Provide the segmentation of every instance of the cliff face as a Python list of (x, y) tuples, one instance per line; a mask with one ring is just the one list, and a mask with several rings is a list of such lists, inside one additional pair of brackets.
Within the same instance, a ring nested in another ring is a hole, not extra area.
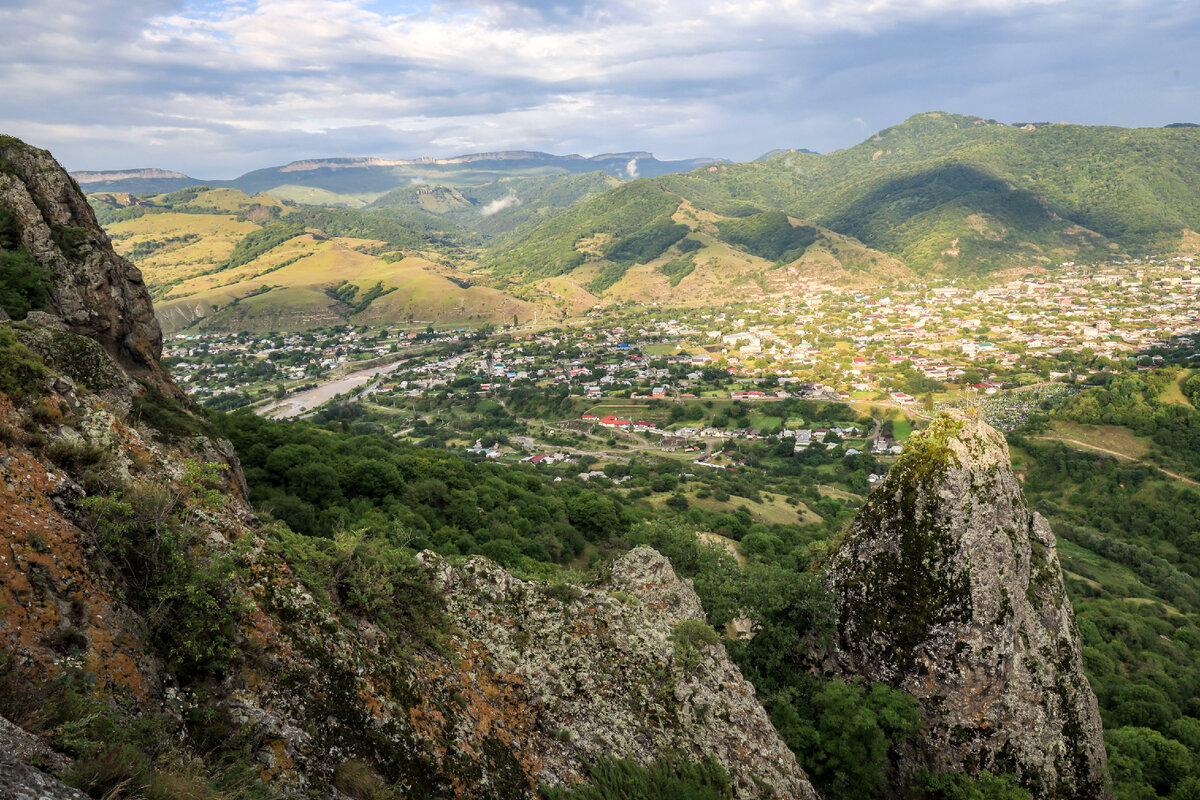
[(49, 312), (61, 320), (66, 330), (94, 339), (132, 376), (167, 384), (158, 362), (162, 347), (162, 335), (139, 270), (115, 252), (77, 185), (47, 151), (35, 149), (13, 138), (0, 136), (0, 206), (16, 218), (22, 244), (49, 273), (54, 285)]
[[(804, 775), (722, 647), (705, 644), (703, 614), (689, 582), (678, 580), (666, 559), (644, 548), (619, 558), (606, 581), (592, 588), (521, 581), (481, 558), (453, 565), (430, 553), (415, 560), (359, 539), (308, 540), (254, 518), (239, 491), (237, 459), (157, 365), (162, 339), (138, 271), (115, 255), (77, 190), (49, 154), (0, 138), (0, 209), (19, 221), (21, 243), (53, 277), (50, 312), (0, 324), (0, 649), (0, 794), (78, 798), (53, 775), (70, 777), (98, 797), (117, 785), (136, 793), (140, 781), (195, 782), (213, 748), (252, 764), (255, 777), (285, 796), (346, 797), (333, 788), (336, 775), (351, 771), (404, 797), (516, 799), (537, 797), (539, 784), (574, 785), (599, 756), (630, 757), (642, 763), (676, 754), (715, 758), (728, 770), (739, 797), (758, 797), (768, 785), (780, 797), (815, 798)], [(153, 723), (161, 731), (151, 748), (182, 748), (180, 756), (112, 756), (103, 730), (87, 726), (117, 713), (115, 731)], [(98, 764), (115, 776), (112, 786), (90, 782)]]
[(870, 497), (833, 560), (830, 577), (836, 596), (837, 628), (833, 662), (837, 671), (900, 688), (918, 697), (927, 725), (917, 746), (902, 760), (897, 788), (920, 769), (1015, 772), (1036, 797), (1089, 799), (1106, 796), (1104, 751), (1097, 702), (1082, 671), (1079, 639), (1048, 522), (1028, 508), (1012, 470), (1004, 436), (975, 418), (941, 418), (909, 442), (904, 455)]

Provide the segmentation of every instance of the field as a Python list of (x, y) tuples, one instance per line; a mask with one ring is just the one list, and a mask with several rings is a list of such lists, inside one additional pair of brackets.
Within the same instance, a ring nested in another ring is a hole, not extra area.
[[(177, 282), (197, 275), (228, 259), (237, 243), (247, 234), (260, 228), (250, 221), (239, 221), (233, 216), (205, 214), (161, 213), (117, 223), (107, 228), (118, 253), (129, 257), (136, 247), (148, 247), (163, 241), (162, 247), (144, 256), (133, 259), (142, 270), (152, 289)], [(196, 237), (193, 242), (164, 243), (171, 239), (182, 239), (190, 236)]]
[[(720, 501), (712, 497), (697, 498), (694, 492), (689, 492), (687, 496), (689, 504), (707, 511), (718, 513), (731, 513), (741, 507), (745, 507), (755, 521), (767, 524), (820, 524), (821, 518), (806, 507), (803, 503), (793, 506), (786, 503), (783, 496), (766, 492), (762, 493), (763, 503), (756, 503), (748, 498), (735, 495), (731, 495), (727, 501)], [(664, 503), (667, 496), (658, 496), (652, 500), (657, 504)]]
[(1169, 383), (1162, 394), (1159, 399), (1163, 402), (1168, 403), (1192, 406), (1191, 401), (1182, 393), (1182, 385), (1192, 376), (1192, 372), (1185, 370), (1180, 375), (1177, 380)]

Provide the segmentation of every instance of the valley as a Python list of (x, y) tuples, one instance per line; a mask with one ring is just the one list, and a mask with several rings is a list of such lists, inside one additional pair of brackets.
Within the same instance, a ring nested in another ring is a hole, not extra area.
[[(0, 251), (5, 315), (0, 323), (0, 527), (14, 559), (0, 559), (0, 707), (22, 735), (55, 755), (46, 775), (93, 798), (267, 800), (316, 794), (345, 799), (588, 800), (652, 796), (845, 800), (1186, 800), (1200, 784), (1200, 492), (1200, 258), (1191, 158), (1196, 131), (1006, 125), (932, 112), (829, 155), (784, 150), (745, 164), (507, 154), (438, 163), (320, 160), (252, 173), (232, 185), (207, 185), (167, 172), (87, 175), (87, 201), (47, 153), (0, 139)], [(1137, 141), (1139, 158), (1116, 163), (1117, 138)], [(1150, 175), (1162, 197), (1138, 194)]]

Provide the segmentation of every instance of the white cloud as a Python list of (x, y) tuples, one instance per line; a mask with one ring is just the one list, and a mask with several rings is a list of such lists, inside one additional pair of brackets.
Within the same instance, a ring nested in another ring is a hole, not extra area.
[(435, 0), (425, 7), (364, 0), (1, 0), (0, 129), (32, 136), (77, 169), (162, 165), (213, 178), (304, 157), (343, 155), (446, 155), (468, 151), (516, 148), (588, 153), (652, 148), (661, 155), (751, 157), (779, 145), (830, 150), (919, 111), (940, 108), (997, 117), (1154, 124), (1190, 116), (1197, 81), (1189, 46), (1200, 29), (1200, 4), (1143, 0), (698, 0)]
[(626, 166), (625, 171), (627, 175), (630, 179), (638, 178), (639, 172), (637, 164), (637, 159), (634, 158), (630, 160)]
[(520, 206), (522, 202), (511, 190), (507, 195), (492, 201), (481, 208), (479, 213), (483, 216), (488, 217), (512, 207)]

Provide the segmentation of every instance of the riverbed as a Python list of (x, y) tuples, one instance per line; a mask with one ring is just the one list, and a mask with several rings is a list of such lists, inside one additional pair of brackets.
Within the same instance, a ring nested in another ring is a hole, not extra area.
[(395, 370), (401, 362), (397, 361), (392, 363), (356, 371), (289, 396), (257, 409), (257, 415), (280, 419), (294, 418), (311, 411), (336, 396), (364, 386), (379, 376)]

